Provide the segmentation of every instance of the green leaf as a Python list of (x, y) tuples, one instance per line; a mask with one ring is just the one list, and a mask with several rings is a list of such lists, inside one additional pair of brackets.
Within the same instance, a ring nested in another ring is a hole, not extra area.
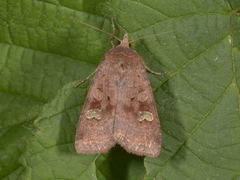
[[(156, 0), (152, 1), (142, 0), (90, 0), (71, 1), (63, 0), (43, 0), (39, 1), (21, 0), (0, 0), (0, 7), (0, 153), (0, 179), (7, 180), (43, 180), (52, 179), (56, 180), (101, 179), (125, 179), (132, 180), (147, 179), (188, 180), (199, 179), (240, 179), (240, 174), (240, 57), (240, 4), (238, 0), (196, 0), (192, 1), (184, 0)], [(82, 155), (76, 154), (73, 144), (76, 124), (79, 118), (79, 114), (89, 86), (87, 82), (76, 88), (72, 85), (76, 80), (83, 79), (93, 72), (103, 55), (111, 46), (109, 35), (94, 30), (78, 22), (80, 21), (90, 24), (107, 32), (112, 33), (111, 17), (115, 22), (119, 37), (128, 32), (130, 39), (135, 40), (144, 36), (149, 37), (135, 42), (131, 45), (144, 59), (146, 64), (155, 71), (166, 72), (162, 77), (149, 74), (159, 113), (163, 138), (162, 152), (158, 158), (139, 157), (126, 152), (118, 145), (106, 154)]]

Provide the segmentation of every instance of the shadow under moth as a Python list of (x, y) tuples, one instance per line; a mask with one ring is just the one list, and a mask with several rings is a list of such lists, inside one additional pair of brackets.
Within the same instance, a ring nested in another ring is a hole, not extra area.
[(75, 148), (78, 153), (84, 153), (88, 154), (95, 153), (104, 153), (111, 149), (116, 143), (122, 146), (126, 151), (134, 154), (152, 157), (156, 157), (159, 155), (161, 147), (161, 135), (159, 119), (152, 91), (147, 75), (143, 60), (138, 54), (138, 53), (129, 47), (128, 35), (124, 35), (124, 37), (119, 45), (113, 48), (107, 52), (95, 71), (95, 75), (90, 86), (86, 100), (82, 109), (76, 132), (75, 143)]

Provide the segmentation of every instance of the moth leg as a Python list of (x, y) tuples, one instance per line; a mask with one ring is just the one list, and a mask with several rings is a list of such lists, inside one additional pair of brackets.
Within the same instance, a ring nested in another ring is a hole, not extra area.
[(147, 66), (145, 65), (147, 64), (144, 64), (144, 68), (149, 72), (155, 75), (161, 75), (166, 74), (161, 72), (156, 72), (152, 70)]
[(93, 72), (88, 75), (85, 79), (79, 80), (74, 82), (74, 86), (77, 87), (78, 87), (83, 83), (91, 78), (96, 72), (98, 68), (96, 68)]

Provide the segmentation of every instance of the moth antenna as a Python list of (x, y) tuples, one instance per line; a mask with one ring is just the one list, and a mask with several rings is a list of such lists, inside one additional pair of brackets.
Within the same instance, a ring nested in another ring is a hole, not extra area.
[[(112, 31), (112, 35), (114, 35), (116, 34), (116, 29), (115, 24), (113, 18), (111, 18)], [(111, 42), (113, 49), (115, 47), (114, 40), (113, 42), (114, 38), (113, 36), (110, 37), (110, 42)]]
[(136, 41), (149, 38), (159, 36), (163, 34), (166, 34), (174, 32), (178, 30), (178, 29), (174, 30), (171, 30), (159, 33), (155, 34), (151, 34), (140, 37), (134, 40), (128, 42), (131, 43), (136, 42)]
[(120, 39), (116, 36), (111, 33), (108, 32), (96, 27), (92, 25), (79, 20), (80, 19), (72, 18), (75, 22), (82, 24), (97, 31), (104, 33), (110, 36), (115, 38), (116, 40), (121, 41), (121, 39)]

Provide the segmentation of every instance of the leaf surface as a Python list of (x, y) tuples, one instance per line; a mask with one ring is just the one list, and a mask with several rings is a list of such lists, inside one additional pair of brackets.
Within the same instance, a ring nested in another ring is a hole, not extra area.
[[(188, 180), (199, 179), (240, 179), (240, 72), (240, 36), (239, 32), (240, 24), (240, 3), (236, 0), (211, 0), (207, 1), (201, 0), (188, 1), (184, 0), (155, 0), (89, 1), (45, 0), (39, 1), (21, 0), (1, 0), (0, 5), (0, 116), (0, 178), (4, 180), (45, 180), (50, 179), (63, 180), (94, 179), (126, 179), (130, 180), (147, 179)], [(87, 23), (111, 33), (112, 29), (111, 18), (115, 21), (118, 30), (117, 35), (121, 38), (124, 33), (128, 32), (130, 39), (134, 40), (147, 35), (150, 37), (132, 43), (132, 47), (144, 58), (146, 64), (155, 71), (166, 73), (162, 76), (149, 75), (157, 104), (163, 133), (163, 150), (158, 158), (139, 157), (126, 153), (119, 145), (106, 154), (84, 155), (76, 155), (73, 144), (76, 124), (90, 83), (84, 83), (78, 89), (73, 86), (74, 81), (87, 77), (95, 68), (106, 51), (111, 48), (110, 37), (106, 34), (94, 30), (80, 23), (79, 21)]]

